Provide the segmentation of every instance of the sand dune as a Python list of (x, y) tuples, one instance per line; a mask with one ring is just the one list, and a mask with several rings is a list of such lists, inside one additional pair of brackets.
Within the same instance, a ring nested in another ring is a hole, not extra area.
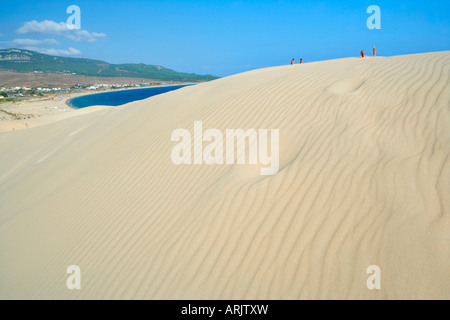
[[(117, 108), (102, 109), (26, 130), (0, 134), (0, 298), (63, 299), (362, 299), (450, 299), (450, 51), (388, 58), (345, 59), (257, 70), (182, 89)], [(261, 176), (254, 165), (174, 165), (171, 160), (171, 133), (178, 128), (192, 129), (195, 120), (202, 120), (204, 128), (263, 128), (280, 130), (280, 171), (274, 176)], [(66, 267), (79, 265), (82, 273), (82, 289), (71, 291), (66, 288)], [(368, 290), (366, 268), (377, 264), (381, 269), (381, 290)]]

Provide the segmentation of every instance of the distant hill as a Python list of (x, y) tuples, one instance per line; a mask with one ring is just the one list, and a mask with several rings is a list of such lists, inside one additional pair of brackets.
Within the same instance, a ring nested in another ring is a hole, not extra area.
[(188, 73), (180, 73), (173, 70), (158, 66), (142, 64), (111, 64), (103, 61), (80, 58), (73, 58), (47, 55), (28, 50), (16, 49), (2, 49), (0, 52), (0, 68), (14, 71), (22, 73), (31, 72), (37, 72), (63, 74), (74, 74), (87, 76), (104, 77), (117, 77), (140, 78), (167, 81), (177, 81), (190, 82), (209, 81), (219, 78), (211, 75), (200, 75)]

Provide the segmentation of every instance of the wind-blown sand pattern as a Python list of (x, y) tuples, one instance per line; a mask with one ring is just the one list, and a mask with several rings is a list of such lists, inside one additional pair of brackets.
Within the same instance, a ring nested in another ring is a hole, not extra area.
[[(450, 51), (388, 58), (345, 59), (257, 70), (182, 89), (121, 107), (103, 109), (25, 130), (0, 134), (0, 298), (135, 299), (450, 299)], [(178, 128), (192, 129), (195, 120), (201, 120), (205, 129), (249, 128), (280, 129), (280, 172), (273, 176), (260, 176), (258, 166), (234, 165), (207, 165), (175, 166), (171, 160), (171, 132)], [(66, 286), (66, 267), (79, 265), (82, 273), (82, 290), (69, 291)], [(377, 264), (381, 269), (381, 290), (368, 290), (366, 268)]]

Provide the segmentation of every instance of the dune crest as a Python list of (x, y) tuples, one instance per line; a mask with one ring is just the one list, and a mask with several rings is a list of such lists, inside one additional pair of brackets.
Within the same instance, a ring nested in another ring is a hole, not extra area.
[[(30, 129), (0, 134), (0, 298), (137, 299), (450, 299), (450, 239), (450, 51), (375, 59), (345, 59), (257, 70), (182, 89), (117, 108), (103, 109)], [(246, 165), (174, 165), (171, 160), (171, 133), (178, 128), (193, 130), (193, 121), (202, 121), (207, 128), (255, 128), (280, 130), (280, 167), (277, 175), (261, 177), (258, 167)], [(81, 290), (68, 290), (66, 268), (75, 264), (81, 268)], [(367, 289), (367, 266), (376, 265), (381, 268), (381, 290)]]

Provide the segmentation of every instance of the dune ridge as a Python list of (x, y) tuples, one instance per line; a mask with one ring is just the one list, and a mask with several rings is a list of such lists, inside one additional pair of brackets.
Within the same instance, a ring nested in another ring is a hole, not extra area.
[[(26, 130), (0, 134), (0, 298), (55, 299), (450, 299), (450, 239), (450, 51), (386, 58), (344, 59), (256, 70), (182, 89), (117, 108), (102, 109)], [(171, 160), (171, 132), (178, 128), (193, 129), (193, 123), (200, 120), (205, 128), (259, 128), (280, 130), (280, 171), (275, 176), (261, 177), (258, 165), (175, 166)], [(82, 290), (69, 291), (66, 287), (66, 267), (77, 264), (82, 270)], [(366, 268), (371, 265), (381, 266), (382, 290), (368, 290)]]

